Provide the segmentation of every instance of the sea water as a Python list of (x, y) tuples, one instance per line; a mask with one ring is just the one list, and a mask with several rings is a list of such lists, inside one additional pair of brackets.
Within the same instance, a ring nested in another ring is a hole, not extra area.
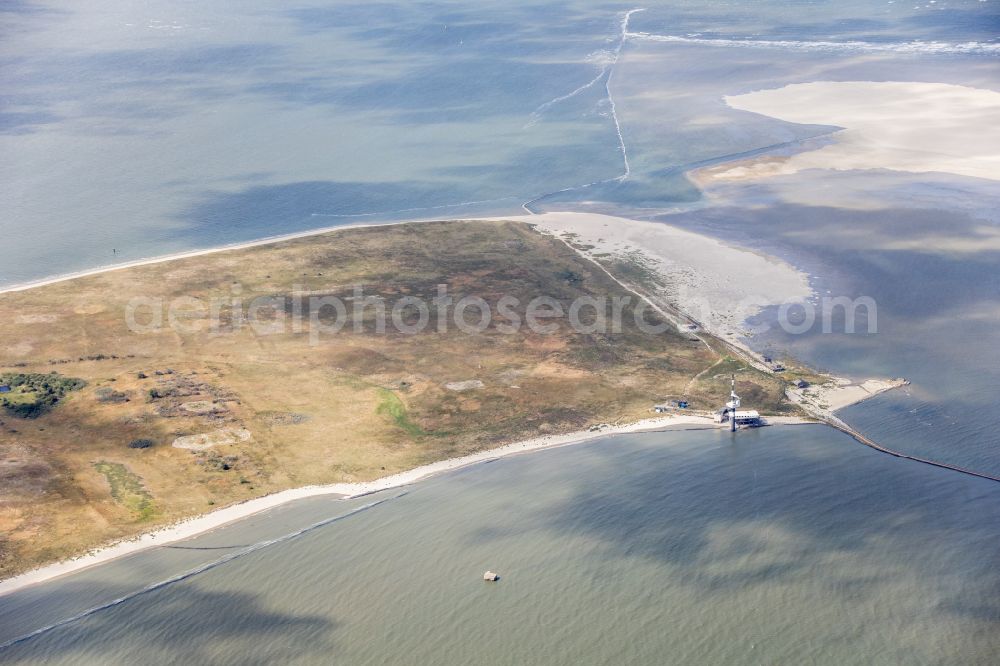
[[(206, 3), (18, 0), (0, 6), (0, 201), (0, 286), (183, 250), (204, 248), (347, 223), (521, 212), (524, 201), (571, 209), (603, 201), (622, 209), (691, 204), (700, 194), (683, 176), (684, 165), (800, 138), (813, 132), (779, 121), (719, 115), (720, 96), (780, 82), (793, 72), (807, 78), (820, 60), (830, 69), (858, 57), (883, 78), (885, 58), (938, 54), (912, 77), (972, 78), (995, 81), (997, 15), (991, 3), (957, 0), (912, 7), (907, 3), (835, 2), (738, 2), (558, 3), (512, 1), (411, 3), (227, 1)], [(784, 40), (784, 49), (716, 47), (716, 41)], [(678, 113), (705, 112), (700, 123), (676, 122)], [(816, 50), (808, 45), (831, 41), (860, 46)], [(633, 177), (621, 183), (626, 155), (632, 155)], [(684, 38), (694, 44), (658, 42), (648, 38)], [(659, 98), (668, 102), (653, 113), (645, 107)], [(711, 90), (712, 104), (696, 93)]]
[[(722, 96), (811, 80), (930, 80), (998, 90), (994, 3), (654, 2), (629, 17), (628, 31), (647, 35), (622, 41), (625, 4), (560, 3), (86, 3), (17, 1), (0, 7), (0, 199), (0, 284), (7, 285), (117, 262), (348, 223), (503, 214), (533, 210), (596, 210), (672, 223), (780, 257), (811, 274), (818, 295), (873, 296), (879, 308), (877, 335), (760, 333), (753, 344), (850, 376), (904, 376), (912, 386), (844, 411), (842, 416), (874, 439), (900, 450), (997, 474), (1000, 470), (997, 409), (1000, 290), (995, 249), (975, 246), (996, 223), (996, 184), (938, 174), (813, 173), (701, 191), (684, 174), (689, 168), (750, 154), (799, 150), (837, 128), (791, 124), (726, 108)], [(811, 427), (725, 435), (694, 433), (629, 437), (481, 466), (410, 488), (407, 494), (134, 598), (135, 590), (365, 504), (316, 498), (200, 538), (191, 548), (159, 549), (0, 600), (0, 628), (6, 641), (122, 596), (125, 601), (0, 652), (0, 660), (124, 663), (181, 660), (236, 664), (292, 659), (307, 663), (569, 663), (623, 661), (654, 663), (989, 663), (997, 650), (995, 485), (876, 454), (825, 428)], [(481, 583), (486, 567), (502, 573), (499, 586)], [(915, 241), (902, 251), (888, 239)]]
[[(784, 259), (810, 275), (817, 319), (805, 332), (787, 333), (774, 307), (751, 322), (758, 330), (750, 344), (777, 357), (788, 354), (819, 368), (850, 378), (903, 377), (912, 385), (842, 411), (840, 416), (880, 443), (906, 453), (1000, 475), (1000, 353), (1000, 253), (993, 242), (1000, 221), (1000, 183), (939, 173), (811, 170), (791, 175), (710, 185), (687, 209), (669, 211), (669, 202), (657, 198), (661, 182), (687, 182), (687, 169), (749, 155), (780, 156), (816, 147), (833, 138), (837, 127), (792, 124), (726, 107), (723, 96), (811, 81), (936, 81), (1000, 91), (999, 61), (990, 44), (974, 54), (947, 51), (959, 42), (917, 45), (907, 40), (875, 40), (841, 49), (818, 48), (750, 47), (696, 40), (687, 42), (646, 41), (635, 44), (616, 72), (617, 106), (634, 142), (632, 189), (643, 196), (642, 206), (622, 200), (603, 209), (673, 224)], [(844, 316), (822, 317), (823, 298), (870, 299), (875, 311), (859, 310), (850, 333)], [(610, 200), (622, 191), (613, 185), (605, 191)]]
[[(125, 600), (0, 650), (3, 663), (122, 663), (566, 664), (595, 663), (702, 664), (812, 663), (821, 664), (990, 664), (1000, 648), (996, 530), (1000, 527), (1000, 485), (877, 453), (824, 426), (782, 426), (738, 433), (693, 431), (630, 435), (503, 459), (347, 503), (326, 498), (309, 499), (170, 548), (159, 548), (6, 597), (0, 605), (0, 643), (120, 597)], [(264, 540), (336, 515), (344, 518), (146, 593), (136, 594), (141, 588)], [(481, 580), (487, 568), (501, 574), (497, 584)]]

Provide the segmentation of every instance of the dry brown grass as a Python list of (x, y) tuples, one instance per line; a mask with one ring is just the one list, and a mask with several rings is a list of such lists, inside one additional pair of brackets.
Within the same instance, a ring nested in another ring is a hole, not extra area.
[[(42, 417), (28, 421), (0, 413), (0, 577), (225, 504), (295, 486), (371, 479), (433, 461), (538, 434), (576, 429), (592, 423), (644, 418), (655, 401), (686, 394), (691, 378), (718, 361), (719, 356), (681, 333), (647, 336), (630, 324), (618, 335), (577, 335), (562, 319), (556, 334), (502, 334), (494, 326), (474, 337), (455, 330), (408, 335), (342, 332), (311, 347), (307, 332), (262, 336), (249, 329), (215, 335), (200, 314), (189, 321), (196, 332), (129, 333), (123, 311), (132, 296), (209, 298), (229, 294), (238, 283), (243, 298), (288, 294), (294, 284), (309, 292), (347, 295), (352, 284), (364, 285), (366, 294), (434, 296), (437, 284), (447, 284), (451, 294), (481, 296), (492, 302), (503, 293), (527, 300), (546, 293), (566, 304), (579, 295), (623, 295), (620, 287), (562, 243), (516, 223), (440, 222), (349, 230), (265, 246), (110, 272), (0, 297), (0, 372), (57, 372), (89, 382)], [(248, 429), (252, 438), (199, 452), (171, 447), (174, 438), (225, 429)], [(153, 503), (143, 511), (112, 497), (108, 469), (139, 483)], [(692, 407), (712, 408), (727, 391), (727, 383), (707, 377), (692, 384)], [(780, 405), (781, 383), (747, 373), (762, 401)], [(459, 393), (445, 388), (446, 382), (483, 380), (485, 387)], [(99, 402), (94, 392), (107, 387), (128, 396), (128, 402)], [(142, 437), (156, 442), (151, 448), (129, 449), (128, 443)], [(149, 400), (150, 389), (167, 396)]]

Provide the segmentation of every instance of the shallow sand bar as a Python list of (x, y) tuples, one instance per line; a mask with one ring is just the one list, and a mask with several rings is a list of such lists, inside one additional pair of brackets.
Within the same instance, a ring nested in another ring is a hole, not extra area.
[(715, 177), (725, 179), (779, 175), (815, 168), (842, 170), (879, 168), (911, 172), (942, 172), (1000, 181), (1000, 92), (944, 83), (855, 81), (851, 82), (813, 82), (725, 97), (729, 106), (795, 123), (827, 125), (845, 128), (836, 134), (834, 143), (781, 160), (768, 159), (715, 172)]

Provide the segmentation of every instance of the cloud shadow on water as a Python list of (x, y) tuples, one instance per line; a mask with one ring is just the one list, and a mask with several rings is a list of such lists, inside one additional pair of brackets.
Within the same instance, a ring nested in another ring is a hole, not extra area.
[(236, 193), (213, 192), (205, 194), (199, 202), (178, 214), (177, 218), (185, 226), (172, 232), (187, 242), (196, 245), (243, 239), (252, 239), (344, 224), (369, 216), (377, 221), (379, 215), (388, 215), (395, 211), (461, 202), (462, 193), (449, 191), (444, 185), (415, 182), (386, 182), (382, 183), (310, 181), (276, 185), (253, 186)]
[(53, 114), (46, 112), (0, 112), (0, 134), (26, 134), (37, 130), (43, 126), (59, 122), (61, 118)]
[[(752, 586), (808, 582), (847, 604), (876, 598), (888, 586), (919, 583), (944, 600), (938, 610), (989, 622), (1000, 616), (1000, 602), (987, 592), (1000, 585), (1000, 576), (991, 564), (1000, 560), (994, 529), (1000, 522), (1000, 484), (876, 453), (821, 425), (742, 432), (732, 442), (721, 432), (715, 444), (700, 436), (672, 433), (664, 446), (649, 446), (649, 439), (595, 446), (574, 467), (578, 488), (534, 518), (542, 528), (599, 542), (613, 558), (640, 558), (668, 564), (685, 584), (704, 592), (726, 594)], [(489, 528), (477, 532), (476, 538), (490, 538)], [(866, 562), (865, 566), (844, 566), (844, 561)]]
[(338, 626), (330, 618), (302, 613), (289, 613), (269, 608), (261, 597), (248, 592), (210, 591), (188, 581), (135, 597), (121, 604), (98, 611), (79, 620), (16, 644), (0, 652), (0, 660), (9, 664), (45, 663), (142, 663), (247, 664), (285, 663), (303, 656), (328, 653), (333, 647), (332, 635)]

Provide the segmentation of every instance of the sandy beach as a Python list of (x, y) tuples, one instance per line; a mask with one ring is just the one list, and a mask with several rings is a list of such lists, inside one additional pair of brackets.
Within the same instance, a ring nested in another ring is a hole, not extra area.
[[(134, 539), (112, 544), (82, 556), (42, 567), (0, 582), (0, 597), (40, 583), (150, 548), (190, 538), (252, 515), (294, 501), (317, 496), (330, 495), (352, 498), (412, 484), (438, 474), (505, 457), (587, 442), (609, 436), (630, 433), (697, 428), (713, 429), (721, 427), (709, 418), (696, 415), (668, 415), (627, 424), (595, 426), (591, 429), (558, 435), (543, 436), (464, 456), (443, 460), (369, 482), (343, 483), (295, 488), (235, 504), (140, 536)], [(791, 417), (777, 417), (772, 420), (774, 425), (788, 425), (806, 423), (810, 421)]]
[(666, 224), (591, 213), (553, 212), (512, 219), (531, 223), (542, 231), (571, 242), (577, 251), (592, 261), (612, 254), (643, 265), (659, 274), (662, 289), (658, 295), (700, 323), (710, 333), (735, 344), (743, 331), (743, 321), (767, 306), (801, 302), (813, 296), (808, 276), (780, 259), (730, 245), (709, 237)]
[(1000, 92), (951, 84), (916, 82), (822, 81), (791, 85), (723, 98), (730, 107), (795, 123), (825, 125), (844, 128), (832, 136), (833, 141), (814, 150), (808, 150), (786, 158), (768, 156), (704, 170), (713, 178), (719, 180), (739, 180), (790, 174), (809, 169), (886, 169), (917, 173), (942, 172), (977, 178), (1000, 180), (1000, 160), (995, 147), (1000, 144), (1000, 126), (994, 121), (1000, 114)]
[(836, 419), (834, 412), (863, 401), (890, 390), (906, 386), (909, 382), (904, 379), (870, 379), (858, 382), (841, 378), (837, 378), (828, 384), (803, 388), (790, 388), (785, 392), (791, 400), (819, 418)]

